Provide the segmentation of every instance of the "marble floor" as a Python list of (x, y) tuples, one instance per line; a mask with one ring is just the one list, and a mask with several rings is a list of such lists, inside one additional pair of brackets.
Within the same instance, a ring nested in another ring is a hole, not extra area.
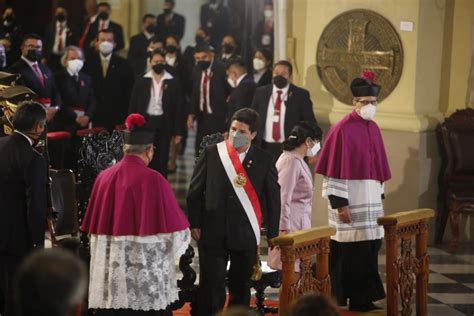
[[(430, 316), (445, 316), (474, 315), (474, 245), (470, 244), (461, 244), (455, 255), (447, 252), (447, 245), (435, 246), (430, 246), (428, 251), (429, 255), (429, 270), (430, 268), (428, 291), (428, 308)], [(186, 205), (185, 198), (195, 161), (193, 147), (194, 149), (194, 140), (190, 137), (183, 156), (178, 157), (178, 169), (176, 173), (169, 175), (169, 181), (172, 185), (178, 199), (184, 210)], [(385, 257), (383, 248), (379, 256), (379, 270), (381, 274), (382, 280), (386, 280), (385, 269)], [(266, 293), (269, 299), (278, 299), (278, 289), (268, 289)], [(386, 313), (382, 311), (377, 313), (366, 313), (366, 315), (383, 315)], [(381, 301), (376, 303), (382, 307), (385, 307), (385, 301)], [(198, 270), (196, 258), (194, 266)], [(266, 253), (266, 248), (261, 252)]]

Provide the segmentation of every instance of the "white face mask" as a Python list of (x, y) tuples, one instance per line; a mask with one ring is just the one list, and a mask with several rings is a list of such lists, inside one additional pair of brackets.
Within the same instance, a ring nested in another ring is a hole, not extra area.
[(313, 146), (312, 148), (308, 148), (306, 154), (307, 157), (314, 157), (319, 151), (321, 147), (320, 142), (319, 142), (314, 145)]
[(166, 55), (165, 59), (167, 64), (173, 67), (175, 64), (176, 60), (176, 56), (172, 56)]
[(227, 81), (229, 85), (233, 88), (235, 88), (237, 86), (235, 82), (235, 81), (230, 78), (227, 78)]
[(273, 18), (273, 10), (264, 10), (264, 16), (266, 19), (270, 19)]
[(106, 41), (99, 43), (99, 50), (103, 55), (107, 55), (111, 53), (113, 51), (114, 45), (111, 43), (107, 41)]
[(77, 75), (82, 68), (84, 63), (83, 62), (83, 61), (79, 59), (75, 59), (73, 60), (69, 60), (67, 63), (67, 69), (72, 73), (76, 75)]
[(376, 106), (370, 103), (361, 108), (360, 111), (360, 116), (365, 120), (369, 120), (367, 121), (373, 120), (374, 117), (376, 112)]
[(257, 71), (261, 70), (265, 68), (265, 63), (261, 59), (255, 58), (253, 60), (253, 66), (256, 71)]

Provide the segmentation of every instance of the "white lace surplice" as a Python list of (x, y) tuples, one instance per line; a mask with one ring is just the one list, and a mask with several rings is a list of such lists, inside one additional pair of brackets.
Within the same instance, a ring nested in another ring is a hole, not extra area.
[(186, 250), (190, 241), (190, 230), (186, 229), (178, 232), (139, 237), (135, 236), (121, 236), (91, 235), (91, 258), (89, 296), (89, 308), (120, 309), (120, 308), (146, 311), (153, 310), (163, 310), (171, 303), (178, 299), (178, 293), (175, 262)]

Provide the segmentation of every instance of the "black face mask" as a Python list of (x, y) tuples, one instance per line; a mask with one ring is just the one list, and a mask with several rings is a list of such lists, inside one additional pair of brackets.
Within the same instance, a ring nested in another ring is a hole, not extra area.
[(146, 31), (149, 33), (154, 33), (155, 29), (155, 26), (153, 25), (149, 25), (146, 27)]
[(170, 53), (174, 53), (177, 52), (177, 46), (173, 45), (170, 45), (166, 46), (166, 51)]
[(197, 45), (204, 43), (204, 37), (200, 36), (195, 36), (195, 40), (196, 44), (199, 44)]
[(210, 61), (198, 61), (197, 63), (198, 67), (202, 70), (204, 70), (208, 69), (210, 65)]
[(163, 72), (165, 68), (165, 64), (155, 64), (157, 65), (153, 65), (152, 68), (155, 73), (159, 75)]
[(66, 15), (62, 14), (57, 14), (56, 17), (57, 21), (62, 22), (66, 20)]
[(166, 14), (170, 14), (172, 11), (172, 9), (170, 8), (167, 8), (163, 9), (163, 12)]
[(25, 57), (29, 60), (33, 62), (37, 62), (41, 60), (42, 56), (42, 52), (40, 50), (34, 49), (29, 49)]
[(280, 75), (278, 75), (273, 78), (273, 82), (276, 87), (280, 89), (284, 88), (288, 83), (288, 80), (284, 77)]
[(230, 54), (234, 52), (235, 48), (233, 45), (229, 44), (224, 44), (223, 46), (223, 50), (225, 54)]
[(108, 20), (109, 16), (109, 14), (105, 12), (102, 12), (98, 14), (97, 18), (101, 20)]

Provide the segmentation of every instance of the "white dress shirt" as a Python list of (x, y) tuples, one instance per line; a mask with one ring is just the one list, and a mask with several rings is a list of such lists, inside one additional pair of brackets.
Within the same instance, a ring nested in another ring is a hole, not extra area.
[(162, 101), (163, 91), (163, 84), (164, 80), (168, 79), (172, 79), (173, 77), (172, 75), (165, 71), (159, 82), (157, 82), (153, 75), (153, 71), (149, 71), (143, 76), (146, 78), (151, 78), (152, 80), (151, 90), (150, 94), (150, 98), (147, 110), (147, 114), (154, 116), (158, 116), (163, 115), (163, 105)]
[(112, 53), (111, 53), (107, 56), (103, 56), (100, 52), (99, 54), (101, 61), (101, 65), (105, 62), (107, 66), (106, 69), (107, 69), (106, 74), (108, 71), (108, 70), (110, 62), (112, 55)]
[[(66, 23), (67, 22), (61, 22), (57, 21), (56, 23), (55, 36), (54, 41), (53, 48), (52, 52), (57, 55), (62, 55), (66, 47), (67, 30), (68, 30)], [(61, 37), (61, 41), (62, 49), (60, 52), (58, 49), (60, 37)], [(62, 26), (62, 31), (61, 29)]]
[(240, 162), (243, 163), (243, 161), (244, 161), (247, 154), (250, 148), (250, 146), (249, 146), (246, 151), (241, 153), (237, 152), (239, 157)]
[[(265, 122), (265, 127), (264, 131), (263, 140), (268, 143), (275, 143), (275, 140), (273, 138), (273, 126), (274, 120), (280, 120), (280, 139), (277, 143), (281, 143), (285, 140), (284, 127), (285, 118), (286, 110), (286, 103), (289, 87), (289, 83), (286, 87), (280, 89), (273, 85), (272, 95), (269, 100), (267, 114)], [(282, 90), (281, 97), (282, 101), (280, 111), (280, 117), (274, 115), (274, 107), (278, 97), (278, 90)]]
[[(108, 20), (104, 21), (104, 22), (101, 20), (99, 20), (98, 23), (98, 31), (102, 30), (103, 29), (108, 29), (109, 27), (110, 20)], [(101, 28), (102, 22), (103, 22), (103, 28)], [(91, 23), (93, 23), (92, 21)], [(94, 20), (95, 22), (95, 19)]]
[(202, 92), (203, 90), (203, 85), (205, 76), (204, 73), (206, 72), (208, 76), (207, 89), (207, 105), (206, 109), (208, 114), (212, 114), (212, 110), (210, 104), (210, 88), (211, 78), (211, 74), (212, 62), (208, 69), (205, 70), (201, 72), (201, 76), (200, 91), (201, 91), (200, 96), (200, 107), (201, 113), (203, 110), (204, 100)]
[(240, 83), (244, 78), (247, 74), (248, 73), (244, 73), (244, 74), (240, 76), (237, 80), (236, 85), (236, 87), (239, 86)]

